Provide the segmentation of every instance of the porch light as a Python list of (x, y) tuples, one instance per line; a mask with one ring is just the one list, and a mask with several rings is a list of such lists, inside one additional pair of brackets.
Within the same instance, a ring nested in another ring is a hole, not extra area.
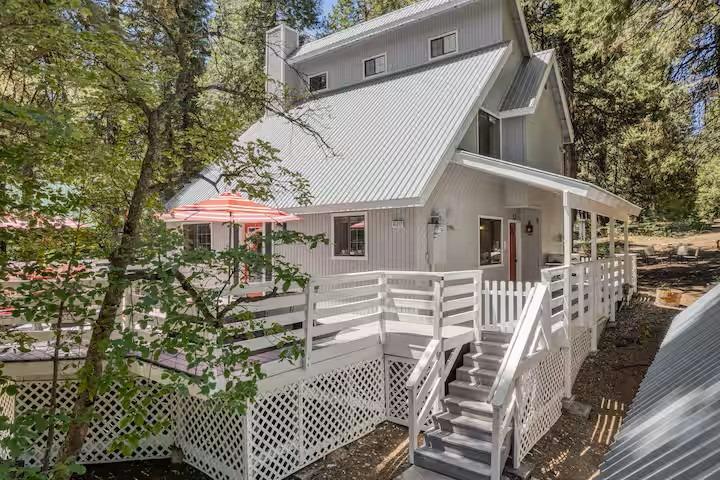
[(530, 220), (529, 220), (525, 228), (525, 230), (526, 234), (531, 235), (533, 234), (534, 228)]

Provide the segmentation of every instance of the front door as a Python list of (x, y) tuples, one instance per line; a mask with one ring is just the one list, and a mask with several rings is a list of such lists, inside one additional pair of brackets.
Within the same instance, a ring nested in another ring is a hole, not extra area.
[(518, 280), (518, 230), (518, 222), (512, 221), (509, 223), (508, 246), (508, 255), (509, 259), (508, 263), (509, 267), (509, 280), (514, 282)]

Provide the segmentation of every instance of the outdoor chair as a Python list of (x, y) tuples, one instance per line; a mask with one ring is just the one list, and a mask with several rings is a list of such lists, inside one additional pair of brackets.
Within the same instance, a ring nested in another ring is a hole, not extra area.
[(673, 257), (679, 261), (693, 261), (698, 262), (700, 255), (700, 248), (691, 246), (681, 245), (677, 249)]

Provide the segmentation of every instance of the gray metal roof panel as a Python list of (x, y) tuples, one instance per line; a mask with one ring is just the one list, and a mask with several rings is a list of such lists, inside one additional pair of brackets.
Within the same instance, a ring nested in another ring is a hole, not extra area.
[[(330, 147), (330, 151), (304, 129), (277, 115), (269, 115), (254, 124), (238, 139), (239, 144), (260, 139), (267, 141), (276, 149), (284, 167), (300, 173), (309, 183), (313, 198), (312, 206), (386, 202), (393, 200), (418, 200), (441, 165), (444, 156), (456, 146), (453, 142), (478, 103), (507, 56), (509, 43), (456, 56), (441, 62), (434, 62), (419, 68), (367, 82), (313, 99), (294, 109), (290, 115), (302, 117)], [(183, 189), (169, 202), (168, 207), (194, 202), (217, 195), (218, 191), (208, 181), (197, 179)], [(299, 207), (288, 192), (278, 192), (276, 199), (278, 208)], [(220, 175), (219, 168), (213, 167), (202, 173), (215, 181)], [(229, 185), (221, 185), (221, 192)]]
[(601, 467), (601, 478), (606, 480), (693, 479), (720, 478), (720, 286), (717, 286), (697, 302), (675, 317), (659, 350), (642, 383), (619, 433)]
[(512, 83), (501, 104), (500, 111), (506, 111), (531, 108), (535, 107), (538, 100), (538, 94), (546, 78), (551, 65), (554, 54), (554, 50), (545, 50), (547, 51), (538, 52), (523, 60), (514, 78)]

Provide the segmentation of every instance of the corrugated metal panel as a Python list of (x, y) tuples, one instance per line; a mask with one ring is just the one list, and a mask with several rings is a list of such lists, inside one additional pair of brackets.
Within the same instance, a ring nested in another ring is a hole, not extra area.
[(554, 54), (554, 50), (546, 50), (548, 51), (539, 52), (524, 60), (515, 76), (513, 82), (502, 103), (501, 111), (515, 110), (529, 108), (533, 108), (538, 100), (537, 96), (547, 72), (551, 65), (551, 61)]
[(445, 10), (471, 3), (475, 0), (424, 0), (367, 21), (358, 24), (327, 36), (304, 44), (297, 50), (293, 57), (297, 58), (306, 57), (329, 49), (348, 44), (389, 29), (394, 28)]
[[(405, 73), (387, 77), (310, 101), (291, 112), (295, 116), (302, 115), (304, 119), (333, 150), (327, 151), (315, 137), (279, 116), (269, 116), (256, 123), (239, 138), (240, 143), (260, 139), (270, 142), (277, 149), (285, 167), (298, 172), (308, 181), (314, 197), (313, 206), (332, 206), (364, 203), (385, 206), (388, 200), (406, 201), (405, 206), (417, 204), (424, 190), (440, 167), (443, 159), (460, 141), (460, 130), (487, 89), (487, 84), (506, 56), (508, 45), (499, 45), (431, 64)], [(193, 202), (216, 195), (216, 189), (207, 181), (199, 179), (184, 189), (169, 203), (169, 207)], [(278, 192), (276, 206), (280, 208), (298, 207), (295, 201), (286, 191)], [(217, 178), (220, 171), (209, 169), (204, 176)]]
[[(496, 0), (488, 0), (449, 10), (412, 24), (373, 36), (362, 41), (335, 51), (325, 52), (308, 60), (295, 63), (292, 67), (309, 75), (319, 72), (328, 72), (328, 86), (332, 90), (363, 82), (363, 60), (375, 55), (386, 53), (387, 73), (394, 73), (428, 63), (429, 51), (429, 39), (451, 31), (457, 31), (458, 39), (457, 44), (459, 54), (511, 40), (503, 37), (501, 17), (502, 11), (500, 3)], [(506, 89), (512, 79), (507, 80)]]
[(640, 387), (622, 427), (601, 468), (601, 478), (606, 480), (693, 479), (720, 479), (720, 285), (675, 318), (661, 346)]

